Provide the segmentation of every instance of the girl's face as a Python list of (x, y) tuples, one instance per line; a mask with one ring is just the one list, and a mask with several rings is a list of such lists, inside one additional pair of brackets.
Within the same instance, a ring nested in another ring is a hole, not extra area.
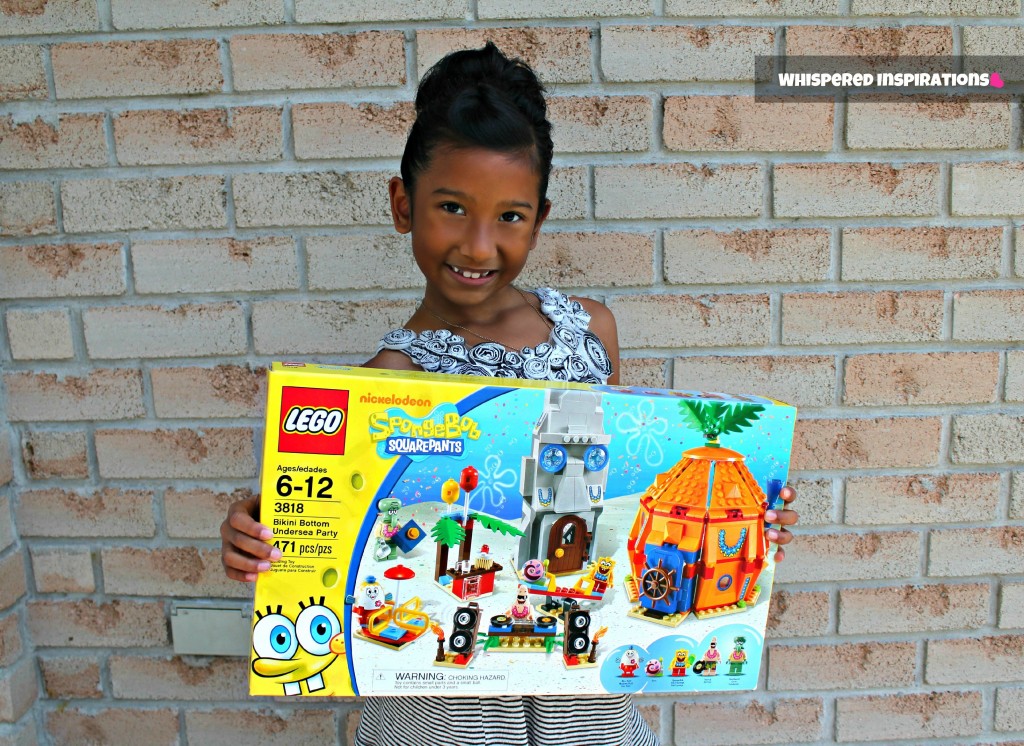
[(402, 233), (411, 232), (414, 257), (426, 280), (425, 300), (430, 308), (439, 313), (462, 314), (459, 321), (468, 318), (466, 311), (475, 307), (481, 310), (515, 280), (522, 270), (530, 252), (536, 244), (540, 228), (550, 209), (550, 203), (539, 204), (539, 177), (528, 155), (503, 153), (480, 148), (461, 149), (441, 146), (434, 153), (429, 166), (417, 176), (413, 194), (409, 194), (400, 178), (393, 178), (389, 185), (395, 229)]

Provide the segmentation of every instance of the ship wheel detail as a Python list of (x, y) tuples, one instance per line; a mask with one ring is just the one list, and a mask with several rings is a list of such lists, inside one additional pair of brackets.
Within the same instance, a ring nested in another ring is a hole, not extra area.
[(664, 600), (671, 593), (680, 589), (673, 585), (672, 577), (676, 571), (663, 568), (663, 560), (659, 560), (658, 565), (653, 567), (648, 566), (644, 571), (641, 578), (641, 591), (644, 596), (655, 601)]

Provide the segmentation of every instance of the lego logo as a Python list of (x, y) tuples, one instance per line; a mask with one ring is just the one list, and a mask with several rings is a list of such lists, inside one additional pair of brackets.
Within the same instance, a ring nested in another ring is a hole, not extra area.
[(339, 432), (345, 420), (345, 413), (340, 409), (330, 409), (319, 407), (303, 407), (295, 406), (290, 409), (283, 424), (283, 430), (287, 433), (298, 433), (316, 435), (333, 435)]

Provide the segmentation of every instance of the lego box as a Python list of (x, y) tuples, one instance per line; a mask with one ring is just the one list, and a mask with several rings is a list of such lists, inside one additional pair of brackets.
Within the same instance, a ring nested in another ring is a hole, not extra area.
[(763, 520), (786, 480), (796, 409), (769, 399), (711, 393), (411, 373), (277, 362), (269, 374), (260, 517), (284, 556), (256, 582), (249, 691), (255, 695), (296, 696), (611, 693), (681, 693), (752, 689), (757, 685), (774, 566)]

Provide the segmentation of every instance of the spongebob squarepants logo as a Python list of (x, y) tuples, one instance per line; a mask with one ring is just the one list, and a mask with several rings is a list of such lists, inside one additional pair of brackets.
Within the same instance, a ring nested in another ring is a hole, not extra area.
[(298, 601), (300, 610), (294, 621), (283, 614), (280, 604), (275, 610), (268, 606), (265, 612), (257, 612), (258, 619), (253, 629), (253, 648), (257, 656), (252, 663), (252, 670), (256, 675), (282, 683), (285, 695), (300, 695), (303, 681), (309, 694), (325, 688), (322, 672), (346, 651), (339, 617), (324, 604), (325, 598), (315, 599), (310, 596), (309, 605)]

